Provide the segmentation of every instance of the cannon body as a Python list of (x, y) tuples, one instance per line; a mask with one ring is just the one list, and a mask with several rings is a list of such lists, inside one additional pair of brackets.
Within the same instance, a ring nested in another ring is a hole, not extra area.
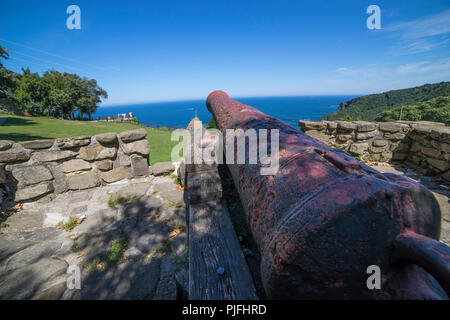
[[(441, 217), (439, 205), (430, 191), (420, 184), (404, 177), (392, 174), (383, 174), (356, 160), (344, 151), (330, 147), (277, 119), (232, 99), (224, 91), (215, 91), (208, 96), (207, 105), (224, 137), (226, 129), (279, 129), (279, 169), (274, 175), (260, 175), (261, 164), (228, 164), (247, 216), (247, 222), (261, 253), (261, 272), (264, 288), (269, 298), (282, 299), (447, 299), (449, 292), (450, 266), (449, 248), (439, 242)], [(381, 272), (381, 289), (370, 290), (367, 285), (367, 267), (377, 265)], [(250, 149), (246, 140), (246, 153)]]

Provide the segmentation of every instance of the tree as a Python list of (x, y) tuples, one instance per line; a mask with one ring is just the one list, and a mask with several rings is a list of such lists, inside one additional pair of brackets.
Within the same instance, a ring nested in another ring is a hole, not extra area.
[[(8, 54), (7, 49), (3, 48), (0, 44), (0, 58), (3, 59), (7, 60), (9, 57), (9, 52)], [(3, 65), (0, 59), (0, 68), (3, 68)]]
[(0, 46), (0, 97), (5, 97), (14, 98), (14, 92), (18, 85), (19, 80), (19, 76), (15, 73), (3, 67), (1, 59), (8, 59), (9, 55), (6, 49)]
[(92, 114), (96, 111), (98, 103), (102, 102), (102, 99), (108, 98), (107, 92), (98, 85), (96, 80), (94, 79), (87, 80), (85, 77), (82, 82), (83, 93), (79, 100), (78, 99), (79, 112), (81, 115), (85, 113), (88, 114), (89, 120), (92, 120)]
[[(413, 105), (408, 105), (403, 107), (402, 116), (402, 120), (417, 121), (426, 121), (443, 122), (447, 125), (450, 125), (450, 96), (443, 96), (439, 97)], [(393, 121), (398, 120), (401, 111), (401, 107), (398, 107), (382, 112), (381, 115), (375, 120), (380, 121)]]
[(38, 73), (33, 73), (32, 74), (28, 67), (27, 69), (22, 69), (23, 74), (20, 78), (19, 84), (15, 92), (15, 97), (20, 109), (31, 114), (36, 115), (48, 114), (47, 105), (48, 107), (48, 86), (39, 75)]
[(46, 71), (43, 77), (49, 88), (48, 101), (52, 116), (58, 117), (74, 119), (74, 115), (78, 101), (82, 95), (82, 90), (81, 86), (82, 80), (77, 74), (61, 73), (55, 70), (49, 70), (51, 71)]
[(76, 74), (64, 73), (63, 75), (65, 90), (69, 97), (70, 101), (70, 105), (68, 105), (67, 112), (70, 119), (74, 120), (74, 114), (78, 105), (78, 101), (82, 98), (85, 93), (83, 86), (84, 77), (82, 78)]
[(69, 94), (65, 91), (65, 83), (63, 75), (59, 72), (55, 70), (51, 70), (44, 73), (43, 78), (49, 89), (48, 95), (49, 111), (49, 115), (61, 118), (65, 118), (67, 114), (70, 109), (70, 103), (71, 103)]
[(0, 97), (6, 97), (14, 99), (15, 98), (14, 94), (19, 84), (20, 79), (20, 75), (12, 71), (5, 68), (0, 67)]
[[(88, 114), (89, 119), (92, 119), (92, 114), (96, 111), (98, 103), (108, 97), (107, 92), (98, 85), (96, 79), (91, 79), (83, 78), (76, 74), (68, 73), (62, 73), (55, 70), (49, 70), (44, 73), (42, 77), (37, 73), (31, 73), (30, 68), (22, 69), (22, 76), (3, 67), (0, 60), (0, 97), (6, 96), (12, 98), (18, 102), (19, 108), (23, 111), (28, 112), (34, 115), (42, 115), (74, 119), (76, 111), (81, 119), (84, 114)], [(0, 47), (0, 59), (8, 59), (9, 55), (6, 49)]]

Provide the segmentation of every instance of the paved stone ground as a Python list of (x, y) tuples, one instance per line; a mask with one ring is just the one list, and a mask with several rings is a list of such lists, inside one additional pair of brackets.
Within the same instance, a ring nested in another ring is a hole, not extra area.
[[(25, 203), (20, 211), (9, 217), (6, 222), (9, 226), (1, 229), (0, 240), (0, 299), (176, 299), (186, 295), (188, 283), (187, 242), (185, 214), (186, 210), (183, 199), (183, 191), (177, 190), (172, 178), (165, 176), (155, 177), (148, 177), (122, 181), (106, 186), (88, 190), (71, 192), (61, 194), (50, 200), (46, 199), (31, 203)], [(67, 289), (67, 278), (72, 275), (67, 272), (69, 266), (79, 266), (81, 270), (81, 290)], [(126, 244), (122, 259), (117, 263), (105, 263), (111, 253), (112, 244), (123, 237)], [(57, 228), (58, 221), (68, 221), (69, 217), (81, 217), (84, 213), (87, 217), (70, 232)], [(116, 197), (136, 197), (133, 201), (126, 202), (110, 208), (107, 201), (112, 193)], [(174, 237), (170, 237), (173, 230), (183, 231)]]
[(422, 176), (410, 169), (403, 165), (382, 165), (372, 165), (373, 168), (381, 172), (388, 173), (393, 173), (406, 176), (422, 184), (428, 188), (434, 195), (440, 206), (442, 215), (441, 233), (441, 237), (440, 241), (450, 246), (450, 189), (448, 186), (436, 181), (432, 177), (426, 176)]

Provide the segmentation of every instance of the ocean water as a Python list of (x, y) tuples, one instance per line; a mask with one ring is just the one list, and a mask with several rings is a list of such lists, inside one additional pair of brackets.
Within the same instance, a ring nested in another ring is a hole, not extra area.
[[(284, 97), (234, 98), (239, 101), (256, 108), (287, 123), (295, 128), (298, 128), (298, 120), (320, 120), (323, 114), (334, 112), (340, 103), (354, 98), (354, 96), (344, 96), (308, 96)], [(165, 102), (99, 107), (93, 118), (117, 115), (119, 113), (127, 113), (132, 112), (139, 121), (164, 125), (186, 127), (197, 111), (197, 115), (204, 124), (207, 124), (211, 118), (211, 114), (206, 107), (206, 100), (191, 100), (187, 101)]]

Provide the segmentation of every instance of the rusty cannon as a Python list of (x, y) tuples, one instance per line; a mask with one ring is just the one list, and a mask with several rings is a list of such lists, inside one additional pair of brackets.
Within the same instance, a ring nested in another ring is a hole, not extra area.
[[(207, 106), (224, 138), (228, 129), (279, 130), (279, 165), (277, 173), (262, 176), (260, 169), (263, 165), (259, 161), (255, 164), (240, 164), (231, 159), (226, 159), (247, 216), (247, 222), (261, 253), (261, 274), (265, 291), (270, 298), (279, 299), (448, 299), (450, 292), (450, 248), (438, 241), (440, 236), (441, 214), (439, 205), (430, 191), (420, 184), (407, 178), (393, 174), (381, 173), (358, 161), (342, 150), (332, 148), (277, 119), (232, 99), (224, 91), (214, 91), (207, 97)], [(381, 274), (379, 288), (368, 287), (370, 265), (378, 267)], [(244, 136), (246, 158), (250, 149), (248, 139)], [(267, 142), (270, 150), (271, 140)]]

